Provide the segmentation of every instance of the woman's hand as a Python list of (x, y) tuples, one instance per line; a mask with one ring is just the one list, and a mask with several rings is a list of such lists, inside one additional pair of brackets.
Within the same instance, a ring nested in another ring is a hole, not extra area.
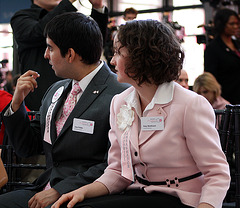
[(214, 207), (207, 203), (203, 203), (199, 204), (198, 208), (214, 208)]
[(91, 198), (99, 196), (101, 196), (109, 194), (109, 192), (105, 185), (99, 182), (94, 182), (90, 184), (89, 184), (78, 189), (69, 193), (65, 194), (64, 194), (53, 204), (51, 208), (58, 208), (64, 203), (68, 201), (71, 201), (67, 204), (67, 208), (72, 208), (76, 203), (81, 202), (86, 198)]
[(81, 188), (80, 188), (76, 190), (68, 193), (67, 194), (63, 194), (51, 207), (52, 208), (58, 208), (64, 203), (68, 201), (71, 201), (67, 204), (67, 208), (71, 208), (72, 207), (78, 202), (80, 202), (84, 200), (84, 195)]

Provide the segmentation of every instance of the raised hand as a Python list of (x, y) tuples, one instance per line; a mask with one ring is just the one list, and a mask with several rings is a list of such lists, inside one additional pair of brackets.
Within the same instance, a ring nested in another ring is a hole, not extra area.
[(16, 88), (12, 99), (12, 103), (11, 105), (12, 109), (14, 112), (18, 110), (21, 104), (25, 98), (29, 93), (34, 91), (35, 88), (37, 88), (37, 83), (36, 79), (40, 76), (37, 72), (30, 70), (20, 76), (17, 82)]

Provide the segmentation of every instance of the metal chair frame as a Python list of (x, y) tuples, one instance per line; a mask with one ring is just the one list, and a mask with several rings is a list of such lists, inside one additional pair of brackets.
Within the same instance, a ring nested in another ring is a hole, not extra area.
[[(21, 177), (20, 170), (23, 169), (46, 169), (46, 165), (36, 164), (25, 164), (21, 163), (21, 158), (16, 155), (13, 146), (7, 141), (7, 137), (5, 135), (4, 141), (4, 145), (0, 145), (0, 149), (2, 149), (2, 154), (1, 156), (8, 175), (8, 181), (6, 185), (2, 188), (3, 192), (8, 192), (13, 190), (20, 189), (26, 187), (30, 187), (34, 185), (30, 182), (25, 182), (21, 181)], [(29, 111), (28, 114), (31, 120), (35, 118), (35, 115), (39, 112), (35, 111)]]

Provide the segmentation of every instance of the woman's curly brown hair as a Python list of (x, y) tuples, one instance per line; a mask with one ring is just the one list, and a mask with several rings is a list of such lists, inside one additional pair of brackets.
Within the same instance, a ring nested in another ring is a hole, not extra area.
[(126, 66), (125, 72), (128, 76), (136, 81), (140, 85), (145, 82), (157, 85), (159, 85), (165, 82), (169, 82), (177, 79), (182, 68), (183, 61), (184, 57), (184, 53), (175, 35), (170, 27), (156, 20), (133, 20), (135, 21), (130, 21), (125, 24), (120, 26), (118, 32), (117, 36), (122, 48), (123, 47), (126, 47), (129, 52), (128, 60)]

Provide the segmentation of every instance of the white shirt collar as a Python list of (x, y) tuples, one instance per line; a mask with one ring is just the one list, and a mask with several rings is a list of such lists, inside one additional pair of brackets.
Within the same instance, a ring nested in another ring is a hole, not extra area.
[[(101, 68), (103, 66), (104, 62), (102, 60), (101, 62), (96, 69), (95, 69), (81, 80), (79, 81), (79, 85), (82, 91), (82, 92), (86, 89), (88, 85), (91, 81), (93, 78)], [(77, 81), (75, 80), (73, 80), (72, 85), (73, 86)]]
[[(160, 85), (159, 85), (153, 98), (149, 104), (148, 104), (143, 113), (153, 108), (155, 104), (166, 104), (170, 102), (173, 98), (174, 87), (174, 83), (173, 81), (171, 82), (166, 82)], [(139, 100), (139, 96), (136, 90), (134, 89), (125, 99), (126, 103), (135, 109), (139, 117), (141, 116), (141, 109)]]

